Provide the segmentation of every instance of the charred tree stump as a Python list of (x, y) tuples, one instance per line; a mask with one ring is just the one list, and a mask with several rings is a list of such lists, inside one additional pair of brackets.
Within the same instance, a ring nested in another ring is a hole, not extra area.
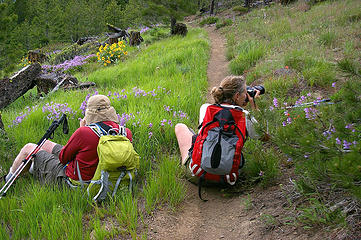
[(115, 43), (118, 43), (118, 38), (117, 37), (109, 36), (109, 44), (111, 45)]
[(34, 51), (29, 51), (28, 54), (28, 60), (32, 63), (39, 62), (37, 63), (42, 63), (47, 60), (47, 59), (46, 55), (37, 50), (32, 50)]
[(171, 35), (179, 35), (186, 36), (187, 32), (188, 32), (186, 24), (180, 23), (175, 23), (172, 29), (171, 30)]
[(132, 46), (137, 46), (141, 44), (141, 43), (145, 40), (141, 37), (140, 32), (132, 31), (130, 32), (129, 45)]
[(0, 81), (0, 110), (13, 102), (35, 86), (35, 80), (40, 72), (41, 71), (41, 67), (39, 63), (35, 63), (25, 67), (18, 72), (13, 76), (9, 78), (5, 78)]
[(4, 130), (4, 125), (2, 121), (1, 114), (1, 112), (0, 115), (0, 130)]
[(210, 15), (213, 15), (214, 14), (214, 10), (215, 0), (211, 0), (210, 9)]

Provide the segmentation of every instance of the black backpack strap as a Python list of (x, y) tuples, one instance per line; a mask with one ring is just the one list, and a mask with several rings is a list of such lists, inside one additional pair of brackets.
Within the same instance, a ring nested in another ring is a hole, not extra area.
[(206, 199), (203, 199), (201, 195), (201, 187), (205, 177), (206, 172), (204, 171), (200, 177), (198, 183), (198, 190), (199, 198), (203, 201), (205, 202), (209, 200)]
[(97, 122), (96, 124), (103, 130), (108, 134), (109, 130), (113, 127), (111, 127), (107, 125), (102, 122)]

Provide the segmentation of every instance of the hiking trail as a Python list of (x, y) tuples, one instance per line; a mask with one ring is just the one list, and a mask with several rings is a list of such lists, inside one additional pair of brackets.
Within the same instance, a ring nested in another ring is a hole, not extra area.
[[(287, 201), (285, 197), (281, 193), (279, 184), (289, 182), (291, 172), (289, 168), (281, 173), (282, 177), (276, 185), (265, 189), (257, 186), (251, 191), (243, 193), (231, 194), (224, 193), (218, 188), (209, 188), (203, 187), (203, 197), (209, 201), (205, 202), (201, 201), (198, 196), (198, 187), (186, 181), (186, 185), (187, 191), (185, 200), (181, 203), (176, 212), (171, 212), (165, 208), (156, 210), (152, 215), (144, 220), (147, 231), (148, 239), (197, 240), (224, 239), (240, 239), (244, 240), (273, 239), (291, 239), (295, 240), (308, 239), (325, 239), (326, 237), (321, 233), (315, 233), (311, 236), (301, 228), (291, 225), (280, 224), (280, 220), (284, 218), (285, 208)], [(208, 66), (207, 74), (209, 84), (208, 88), (209, 92), (214, 86), (218, 86), (221, 80), (226, 76), (230, 74), (228, 70), (228, 62), (225, 56), (226, 47), (225, 44), (226, 40), (214, 26), (205, 27), (209, 36), (211, 47), (211, 54)], [(207, 98), (208, 102), (213, 102), (208, 92)]]

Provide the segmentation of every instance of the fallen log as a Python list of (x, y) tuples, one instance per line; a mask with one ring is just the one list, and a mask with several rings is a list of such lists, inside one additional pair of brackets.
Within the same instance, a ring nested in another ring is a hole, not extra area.
[(1, 116), (1, 111), (0, 113), (0, 130), (4, 130), (4, 127)]
[(38, 94), (42, 94), (43, 93), (47, 94), (54, 89), (55, 89), (55, 91), (60, 88), (64, 88), (72, 86), (77, 86), (78, 84), (78, 80), (74, 77), (68, 74), (67, 74), (56, 72), (47, 73), (47, 72), (40, 73), (35, 80), (36, 87), (37, 85)]
[(119, 42), (118, 41), (118, 38), (127, 42), (127, 38), (131, 38), (130, 37), (129, 33), (125, 30), (122, 29), (109, 24), (107, 24), (108, 29), (112, 32), (114, 33), (109, 36), (109, 42), (110, 44)]
[(4, 108), (26, 93), (28, 90), (32, 89), (35, 85), (35, 80), (41, 71), (41, 67), (39, 63), (34, 63), (23, 68), (13, 76), (9, 78), (5, 78), (0, 81), (0, 109)]

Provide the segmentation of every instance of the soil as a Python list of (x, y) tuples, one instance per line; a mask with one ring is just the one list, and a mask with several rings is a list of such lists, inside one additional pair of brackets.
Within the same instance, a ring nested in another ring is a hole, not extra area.
[[(201, 195), (209, 201), (204, 202), (198, 198), (198, 187), (186, 181), (187, 191), (185, 200), (173, 213), (166, 208), (157, 210), (152, 215), (144, 220), (146, 226), (148, 239), (171, 239), (175, 240), (196, 239), (247, 239), (251, 240), (266, 239), (282, 239), (286, 240), (291, 239), (327, 239), (327, 235), (322, 230), (314, 232), (307, 231), (293, 224), (287, 224), (287, 219), (290, 215), (290, 210), (286, 198), (280, 189), (280, 184), (288, 184), (293, 174), (293, 169), (285, 168), (282, 172), (282, 176), (274, 186), (264, 189), (260, 187), (253, 188), (251, 191), (233, 194), (229, 194), (221, 189), (217, 188), (203, 188), (203, 194)], [(228, 63), (225, 56), (225, 37), (213, 26), (204, 27), (208, 32), (211, 43), (211, 55), (208, 68), (208, 73), (209, 89), (218, 85), (221, 80), (229, 74), (228, 69)], [(210, 101), (210, 96), (206, 97)]]

